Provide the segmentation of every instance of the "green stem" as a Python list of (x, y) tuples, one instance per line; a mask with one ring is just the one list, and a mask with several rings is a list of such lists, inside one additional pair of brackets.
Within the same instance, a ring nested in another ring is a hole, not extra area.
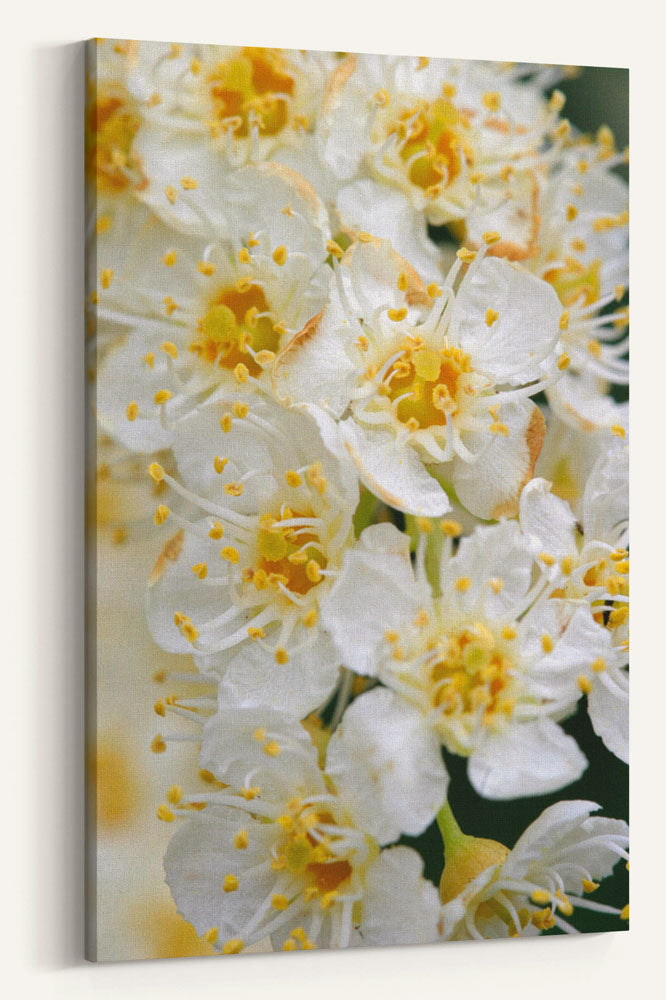
[(452, 848), (466, 838), (455, 818), (449, 803), (446, 801), (437, 815), (437, 821), (444, 844), (445, 850), (451, 851)]
[(377, 497), (364, 486), (362, 486), (360, 496), (359, 503), (353, 516), (353, 526), (356, 537), (359, 537), (363, 530), (371, 524), (375, 515), (378, 506), (380, 502)]

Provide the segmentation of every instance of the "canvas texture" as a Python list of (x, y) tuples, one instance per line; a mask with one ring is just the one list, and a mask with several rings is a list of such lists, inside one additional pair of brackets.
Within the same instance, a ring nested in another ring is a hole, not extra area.
[(476, 941), (628, 928), (628, 237), (627, 72), (502, 62), (101, 39), (86, 43), (86, 341), (88, 386), (87, 955), (96, 961)]

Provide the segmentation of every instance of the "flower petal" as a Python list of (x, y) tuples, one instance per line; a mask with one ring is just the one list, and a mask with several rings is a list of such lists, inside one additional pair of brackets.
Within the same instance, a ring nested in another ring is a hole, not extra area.
[(431, 476), (414, 449), (407, 445), (400, 446), (393, 435), (387, 432), (370, 430), (360, 427), (352, 417), (340, 423), (339, 427), (345, 448), (356, 466), (361, 479), (368, 489), (390, 506), (403, 512), (428, 517), (441, 516), (451, 509), (450, 499), (435, 478)]
[(531, 479), (545, 434), (545, 420), (539, 409), (530, 399), (509, 403), (499, 409), (498, 420), (507, 427), (508, 435), (472, 433), (464, 442), (476, 455), (478, 446), (479, 454), (475, 461), (467, 463), (456, 457), (453, 467), (453, 484), (460, 501), (476, 516), (486, 519), (496, 519), (515, 516), (518, 511), (520, 494), (524, 485)]
[[(541, 364), (554, 349), (559, 337), (559, 322), (562, 309), (554, 289), (547, 283), (498, 258), (486, 257), (472, 276), (464, 280), (456, 297), (452, 325), (458, 332), (461, 347), (474, 358), (474, 367), (497, 383), (523, 384), (539, 377)], [(498, 316), (489, 329), (485, 317), (490, 307)]]
[(391, 843), (402, 834), (419, 835), (431, 823), (446, 797), (448, 778), (441, 756), (438, 742), (431, 733), (421, 712), (386, 688), (377, 688), (356, 699), (346, 711), (328, 746), (326, 770), (345, 799), (356, 824), (369, 833), (381, 844)]
[(366, 893), (363, 902), (361, 933), (365, 945), (400, 945), (429, 943), (437, 939), (440, 910), (439, 896), (436, 887), (423, 877), (423, 862), (417, 852), (407, 847), (400, 846), (381, 851), (378, 860), (369, 868), (366, 878)]
[(502, 800), (550, 793), (576, 781), (587, 767), (587, 762), (574, 739), (566, 734), (551, 718), (543, 717), (536, 721), (516, 726), (494, 737), (489, 737), (482, 748), (471, 756), (468, 763), (468, 777), (476, 792), (486, 798)]
[(366, 529), (356, 545), (346, 553), (341, 570), (330, 592), (321, 603), (322, 622), (331, 634), (344, 664), (358, 673), (374, 676), (376, 669), (376, 650), (386, 631), (412, 619), (424, 602), (429, 602), (429, 595), (421, 593), (415, 579), (409, 556), (409, 541), (392, 525), (375, 525)]

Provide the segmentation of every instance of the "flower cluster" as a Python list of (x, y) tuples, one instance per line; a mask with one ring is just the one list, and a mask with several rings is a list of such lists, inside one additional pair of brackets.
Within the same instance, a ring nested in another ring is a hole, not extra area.
[[(576, 909), (628, 917), (628, 911), (588, 899), (628, 849), (626, 822), (590, 815), (600, 807), (585, 800), (553, 800), (513, 846), (462, 833), (448, 803), (452, 758), (466, 757), (470, 795), (493, 801), (558, 793), (581, 778), (589, 762), (566, 722), (584, 710), (608, 754), (628, 762), (628, 409), (616, 387), (627, 384), (628, 193), (610, 130), (582, 136), (562, 115), (565, 97), (554, 87), (566, 71), (551, 67), (198, 45), (99, 40), (90, 48), (86, 142), (89, 256), (87, 299), (97, 419), (106, 459), (97, 483), (120, 543), (145, 520), (162, 536), (147, 584), (147, 624), (155, 646), (186, 664), (154, 707), (171, 728), (151, 735), (153, 752), (193, 743), (200, 771), (189, 789), (172, 783), (156, 815), (176, 828), (162, 863), (177, 909), (210, 948), (231, 955), (263, 941), (282, 951), (574, 931)], [(417, 838), (431, 827), (441, 832), (440, 889), (424, 874), (424, 857), (400, 838)]]

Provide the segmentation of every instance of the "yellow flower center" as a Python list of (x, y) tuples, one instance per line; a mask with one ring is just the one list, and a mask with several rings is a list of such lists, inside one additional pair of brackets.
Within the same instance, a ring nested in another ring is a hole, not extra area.
[(333, 901), (337, 892), (352, 876), (353, 868), (349, 858), (338, 856), (332, 848), (338, 838), (328, 829), (325, 833), (317, 828), (322, 826), (333, 827), (337, 825), (332, 814), (324, 810), (319, 811), (296, 800), (290, 804), (288, 812), (277, 821), (285, 828), (286, 834), (278, 848), (274, 867), (279, 870), (287, 870), (291, 875), (302, 876), (306, 898), (319, 898), (323, 906)]
[(432, 706), (441, 712), (443, 719), (452, 717), (473, 722), (480, 716), (484, 724), (489, 725), (499, 714), (507, 716), (512, 713), (514, 705), (512, 695), (514, 667), (507, 649), (508, 641), (498, 640), (484, 623), (478, 623), (447, 638), (448, 644), (445, 654), (437, 658), (428, 671)]
[(131, 184), (126, 167), (133, 166), (131, 149), (133, 141), (140, 127), (141, 120), (132, 100), (123, 87), (115, 86), (110, 91), (100, 87), (96, 102), (89, 108), (86, 135), (86, 172), (89, 178), (96, 177), (98, 190), (108, 193), (119, 193)]
[(599, 298), (600, 290), (600, 272), (601, 260), (595, 260), (587, 268), (579, 261), (573, 258), (567, 258), (565, 266), (550, 269), (543, 276), (553, 287), (565, 309), (575, 305), (582, 306), (587, 306), (593, 303)]
[(245, 48), (239, 55), (218, 64), (208, 76), (207, 80), (215, 117), (219, 122), (231, 118), (238, 119), (233, 133), (239, 137), (247, 137), (253, 122), (257, 123), (262, 134), (269, 136), (277, 135), (288, 123), (288, 103), (294, 89), (294, 78), (281, 54), (275, 50), (252, 48)]
[(296, 519), (313, 517), (311, 512), (300, 512), (283, 506), (279, 517), (275, 518), (269, 515), (262, 518), (257, 540), (258, 559), (255, 567), (247, 574), (258, 591), (270, 585), (277, 588), (280, 583), (291, 592), (303, 596), (322, 581), (321, 571), (327, 567), (327, 559), (321, 550), (320, 542), (316, 531), (306, 526), (293, 526), (288, 523)]
[(392, 402), (399, 399), (396, 409), (396, 417), (403, 423), (416, 421), (420, 428), (446, 424), (447, 414), (454, 416), (460, 408), (461, 393), (468, 381), (465, 376), (472, 372), (470, 357), (458, 348), (446, 347), (439, 350), (425, 347), (415, 350), (408, 342), (402, 356), (391, 365), (384, 378), (387, 395)]
[(460, 173), (463, 163), (472, 166), (473, 156), (466, 135), (470, 127), (468, 118), (447, 99), (439, 98), (431, 103), (425, 102), (418, 106), (403, 110), (396, 121), (389, 126), (388, 135), (396, 134), (401, 143), (400, 156), (405, 163), (409, 163), (408, 176), (412, 183), (425, 190), (442, 185), (449, 186)]
[(248, 351), (248, 345), (257, 353), (263, 350), (276, 352), (280, 334), (275, 332), (272, 318), (268, 315), (261, 315), (270, 312), (263, 290), (258, 285), (250, 285), (240, 292), (236, 287), (223, 289), (210, 303), (205, 315), (199, 320), (197, 336), (190, 348), (209, 364), (217, 364), (223, 368), (233, 370), (240, 362), (246, 366), (250, 375), (256, 376), (263, 370)]

